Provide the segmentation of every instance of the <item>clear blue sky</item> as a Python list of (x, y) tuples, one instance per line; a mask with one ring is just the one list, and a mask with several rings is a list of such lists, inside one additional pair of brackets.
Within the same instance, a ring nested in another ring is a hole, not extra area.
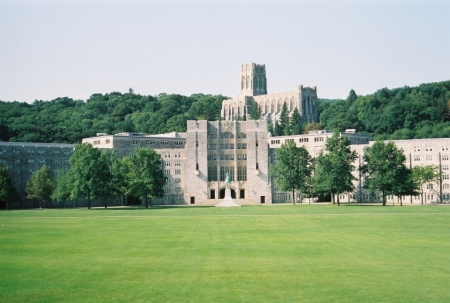
[(207, 93), (233, 96), (238, 93), (240, 64), (251, 62), (266, 64), (269, 93), (293, 90), (299, 84), (317, 87), (320, 98), (345, 98), (352, 87), (359, 94), (369, 94), (383, 87), (391, 88), (450, 79), (450, 0), (406, 1), (385, 0), (361, 1), (286, 1), (242, 0), (238, 1), (192, 0), (139, 1), (59, 0), (10, 1), (0, 0), (0, 100), (32, 102), (36, 99), (49, 100), (64, 96), (85, 100), (93, 93), (126, 92), (131, 86), (136, 93), (155, 95), (163, 92), (189, 95), (193, 93)]

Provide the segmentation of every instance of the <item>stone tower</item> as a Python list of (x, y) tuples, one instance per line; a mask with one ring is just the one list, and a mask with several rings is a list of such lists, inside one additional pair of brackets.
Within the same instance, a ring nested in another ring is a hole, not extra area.
[(240, 86), (240, 94), (247, 96), (254, 96), (263, 95), (267, 94), (267, 81), (266, 74), (265, 65), (255, 64), (254, 62), (249, 64), (245, 64), (241, 65), (240, 77), (241, 81)]

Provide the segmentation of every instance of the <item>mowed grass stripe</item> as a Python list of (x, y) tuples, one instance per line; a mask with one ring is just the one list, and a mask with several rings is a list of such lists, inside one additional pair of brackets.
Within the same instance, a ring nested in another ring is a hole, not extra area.
[[(245, 216), (211, 216), (208, 209), (197, 209), (194, 216), (162, 216), (155, 220), (136, 220), (134, 216), (120, 218), (88, 217), (93, 213), (80, 211), (93, 221), (66, 217), (43, 220), (39, 217), (19, 220), (10, 216), (0, 228), (0, 252), (2, 256), (0, 267), (0, 302), (122, 302), (127, 301), (140, 302), (278, 302), (295, 301), (322, 302), (336, 301), (343, 302), (446, 302), (449, 298), (449, 260), (450, 226), (445, 207), (434, 209), (440, 214), (419, 213), (414, 216), (397, 216), (388, 212), (389, 216), (363, 216), (359, 213), (349, 214), (335, 207), (337, 213), (345, 216), (324, 216), (334, 210), (324, 206), (322, 214), (315, 209), (316, 215), (271, 215), (272, 208), (247, 208)], [(300, 207), (286, 207), (296, 213)], [(254, 209), (256, 214), (249, 216)]]

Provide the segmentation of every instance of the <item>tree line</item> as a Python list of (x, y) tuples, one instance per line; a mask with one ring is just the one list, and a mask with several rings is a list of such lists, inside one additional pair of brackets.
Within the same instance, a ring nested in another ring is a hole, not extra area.
[[(279, 190), (292, 193), (293, 203), (295, 204), (297, 199), (303, 201), (303, 197), (310, 198), (324, 196), (331, 196), (333, 204), (340, 205), (339, 195), (353, 193), (355, 189), (354, 181), (358, 178), (352, 173), (356, 168), (354, 163), (358, 156), (356, 151), (351, 151), (349, 138), (341, 137), (337, 130), (333, 135), (326, 140), (325, 147), (316, 158), (312, 158), (305, 146), (297, 147), (295, 141), (289, 141), (283, 144), (277, 151), (275, 163), (271, 166), (269, 174), (274, 178)], [(383, 206), (386, 205), (386, 196), (391, 195), (397, 196), (402, 206), (402, 196), (408, 195), (415, 196), (420, 194), (423, 205), (423, 186), (437, 181), (442, 177), (436, 166), (417, 166), (410, 169), (406, 167), (405, 162), (406, 158), (402, 150), (397, 148), (393, 142), (376, 141), (373, 145), (365, 148), (363, 156), (363, 164), (358, 168), (364, 181), (362, 186), (372, 194), (381, 191)], [(298, 193), (296, 199), (294, 192)]]
[(422, 84), (416, 87), (410, 87), (406, 86), (394, 89), (383, 88), (371, 95), (359, 96), (352, 89), (346, 99), (337, 101), (321, 100), (318, 107), (321, 127), (327, 129), (337, 129), (341, 131), (350, 128), (375, 135), (376, 139), (382, 140), (431, 138), (446, 137), (450, 136), (450, 80), (436, 83)]
[[(160, 155), (152, 149), (142, 148), (136, 148), (130, 155), (119, 159), (115, 152), (93, 148), (91, 144), (77, 144), (70, 159), (71, 166), (69, 170), (62, 169), (58, 170), (55, 180), (51, 178), (49, 169), (44, 165), (32, 175), (26, 186), (27, 198), (39, 201), (40, 209), (43, 202), (52, 200), (61, 203), (75, 199), (86, 199), (88, 208), (90, 209), (92, 200), (102, 200), (106, 209), (109, 197), (120, 197), (124, 200), (126, 196), (130, 195), (145, 201), (145, 206), (148, 207), (152, 198), (163, 197), (164, 193), (164, 185), (166, 181), (162, 168), (162, 163)], [(19, 197), (12, 183), (5, 166), (0, 166), (0, 201), (16, 201)]]
[[(181, 132), (186, 131), (186, 121), (202, 119), (209, 120), (219, 120), (222, 102), (226, 97), (219, 95), (194, 94), (190, 96), (174, 94), (161, 94), (154, 96), (137, 94), (131, 89), (126, 93), (115, 92), (103, 94), (94, 94), (86, 101), (72, 99), (67, 97), (59, 98), (50, 101), (36, 100), (31, 104), (23, 102), (10, 102), (0, 101), (0, 140), (22, 142), (75, 143), (80, 142), (82, 138), (91, 137), (98, 133), (141, 132), (149, 134), (165, 133), (175, 131)], [(296, 111), (289, 117), (287, 107), (283, 106), (278, 123), (268, 126), (273, 135), (293, 135), (317, 129), (343, 130), (353, 128), (360, 132), (374, 134), (376, 139), (404, 139), (446, 137), (450, 136), (450, 81), (436, 83), (424, 84), (414, 87), (405, 87), (393, 89), (383, 88), (371, 95), (359, 96), (352, 89), (345, 100), (334, 100), (318, 99), (319, 123), (300, 124), (300, 114)], [(249, 114), (251, 119), (261, 118), (261, 107), (253, 106)]]
[(31, 104), (23, 102), (8, 102), (0, 101), (0, 141), (59, 143), (78, 143), (83, 138), (94, 136), (98, 133), (141, 132), (148, 134), (155, 134), (175, 131), (182, 132), (186, 131), (186, 121), (199, 119), (214, 120), (219, 119), (222, 102), (226, 97), (219, 95), (194, 94), (190, 96), (184, 96), (176, 94), (161, 94), (157, 96), (145, 96), (137, 94), (131, 89), (126, 93), (115, 92), (104, 94), (94, 94), (86, 101), (72, 99), (67, 97), (59, 98), (50, 101), (36, 100)]

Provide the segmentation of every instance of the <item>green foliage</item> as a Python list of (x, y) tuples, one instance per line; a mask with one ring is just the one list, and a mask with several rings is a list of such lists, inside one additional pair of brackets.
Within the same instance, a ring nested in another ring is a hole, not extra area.
[(108, 160), (108, 156), (106, 151), (102, 153), (99, 149), (94, 148), (89, 144), (76, 144), (72, 155), (70, 159), (71, 168), (70, 172), (72, 181), (71, 197), (74, 198), (86, 197), (88, 201), (88, 207), (90, 210), (90, 203), (92, 199), (106, 198), (110, 195), (111, 189), (111, 175)]
[(278, 121), (279, 120), (277, 120), (274, 125), (273, 134), (275, 136), (282, 136), (283, 134), (281, 127)]
[(57, 202), (62, 202), (65, 208), (65, 202), (69, 200), (70, 200), (71, 194), (71, 190), (72, 180), (71, 180), (69, 172), (61, 168), (57, 170), (57, 174), (55, 180), (55, 187), (51, 196), (51, 199)]
[(312, 159), (305, 147), (297, 147), (295, 142), (290, 141), (281, 145), (276, 154), (277, 163), (270, 168), (270, 174), (274, 179), (279, 189), (283, 191), (292, 191), (292, 197), (294, 205), (295, 203), (295, 190), (298, 190), (300, 194), (300, 201), (302, 201), (302, 193), (307, 187), (307, 185), (311, 176), (313, 166)]
[(450, 98), (450, 81), (436, 83), (424, 84), (417, 87), (405, 87), (393, 89), (384, 88), (371, 95), (363, 96), (357, 96), (355, 92), (351, 90), (346, 100), (339, 100), (332, 102), (319, 102), (320, 123), (327, 129), (338, 129), (342, 131), (348, 128), (355, 128), (360, 132), (366, 132), (375, 134), (377, 139), (401, 139), (447, 137), (450, 131), (450, 108), (449, 104)]
[[(365, 176), (365, 180), (364, 187), (370, 189), (372, 193), (378, 190), (382, 192), (383, 200), (383, 204), (384, 206), (386, 201), (385, 197), (390, 194), (397, 195), (399, 191), (397, 183), (404, 182), (406, 168), (404, 163), (406, 158), (401, 150), (399, 150), (393, 142), (376, 141), (373, 145), (364, 149), (364, 154), (363, 158), (365, 163), (361, 167), (361, 171)], [(402, 191), (406, 191), (406, 189), (402, 189)]]
[(126, 165), (128, 165), (128, 177), (129, 187), (128, 192), (141, 199), (145, 199), (145, 206), (148, 207), (148, 198), (161, 197), (164, 195), (163, 187), (166, 181), (166, 178), (161, 167), (162, 163), (160, 155), (152, 149), (141, 148), (137, 147), (130, 157), (125, 160)]
[(308, 134), (309, 131), (311, 131), (323, 129), (323, 128), (319, 123), (311, 122), (309, 123), (307, 123), (304, 128), (304, 133), (307, 134)]
[(282, 108), (279, 118), (279, 123), (281, 132), (280, 135), (285, 135), (286, 128), (288, 127), (289, 123), (289, 116), (286, 102), (284, 102)]
[(423, 186), (426, 184), (431, 184), (438, 181), (440, 175), (437, 167), (433, 165), (428, 165), (426, 166), (416, 166), (412, 168), (412, 177), (413, 181), (416, 185), (420, 192), (421, 196), (421, 202), (423, 205)]
[(50, 172), (48, 168), (44, 165), (32, 175), (26, 186), (27, 197), (30, 199), (37, 199), (40, 204), (40, 208), (42, 208), (42, 201), (50, 200), (51, 195), (54, 187), (54, 183), (50, 176)]
[(256, 103), (254, 103), (251, 109), (249, 117), (252, 120), (259, 120), (261, 118), (262, 114), (262, 110), (260, 104)]
[(2, 164), (0, 162), (0, 201), (5, 201), (8, 209), (9, 202), (14, 202), (19, 201), (19, 196), (13, 184), (9, 174), (8, 173), (8, 168)]
[(352, 181), (356, 180), (352, 173), (354, 167), (352, 163), (356, 160), (357, 156), (356, 151), (351, 151), (349, 138), (345, 137), (341, 137), (339, 132), (335, 131), (333, 135), (326, 140), (325, 147), (325, 154), (322, 150), (316, 160), (316, 167), (314, 179), (315, 190), (317, 194), (322, 195), (330, 193), (334, 199), (334, 195), (338, 195), (338, 205), (340, 205), (339, 194), (351, 192), (355, 189)]
[(108, 133), (129, 132), (136, 131), (151, 134), (175, 131), (186, 131), (186, 121), (190, 119), (200, 119), (215, 120), (219, 119), (222, 101), (227, 97), (198, 94), (190, 96), (160, 94), (159, 96), (144, 96), (134, 93), (131, 88), (127, 93), (114, 92), (107, 94), (94, 94), (85, 102), (65, 97), (47, 101), (37, 100), (32, 104), (16, 102), (0, 102), (0, 140), (7, 141), (34, 142), (49, 142), (72, 143), (80, 142), (82, 138), (95, 136), (98, 132)]
[(297, 106), (294, 110), (289, 122), (290, 128), (290, 134), (293, 135), (298, 135), (302, 133), (301, 116), (298, 111)]

